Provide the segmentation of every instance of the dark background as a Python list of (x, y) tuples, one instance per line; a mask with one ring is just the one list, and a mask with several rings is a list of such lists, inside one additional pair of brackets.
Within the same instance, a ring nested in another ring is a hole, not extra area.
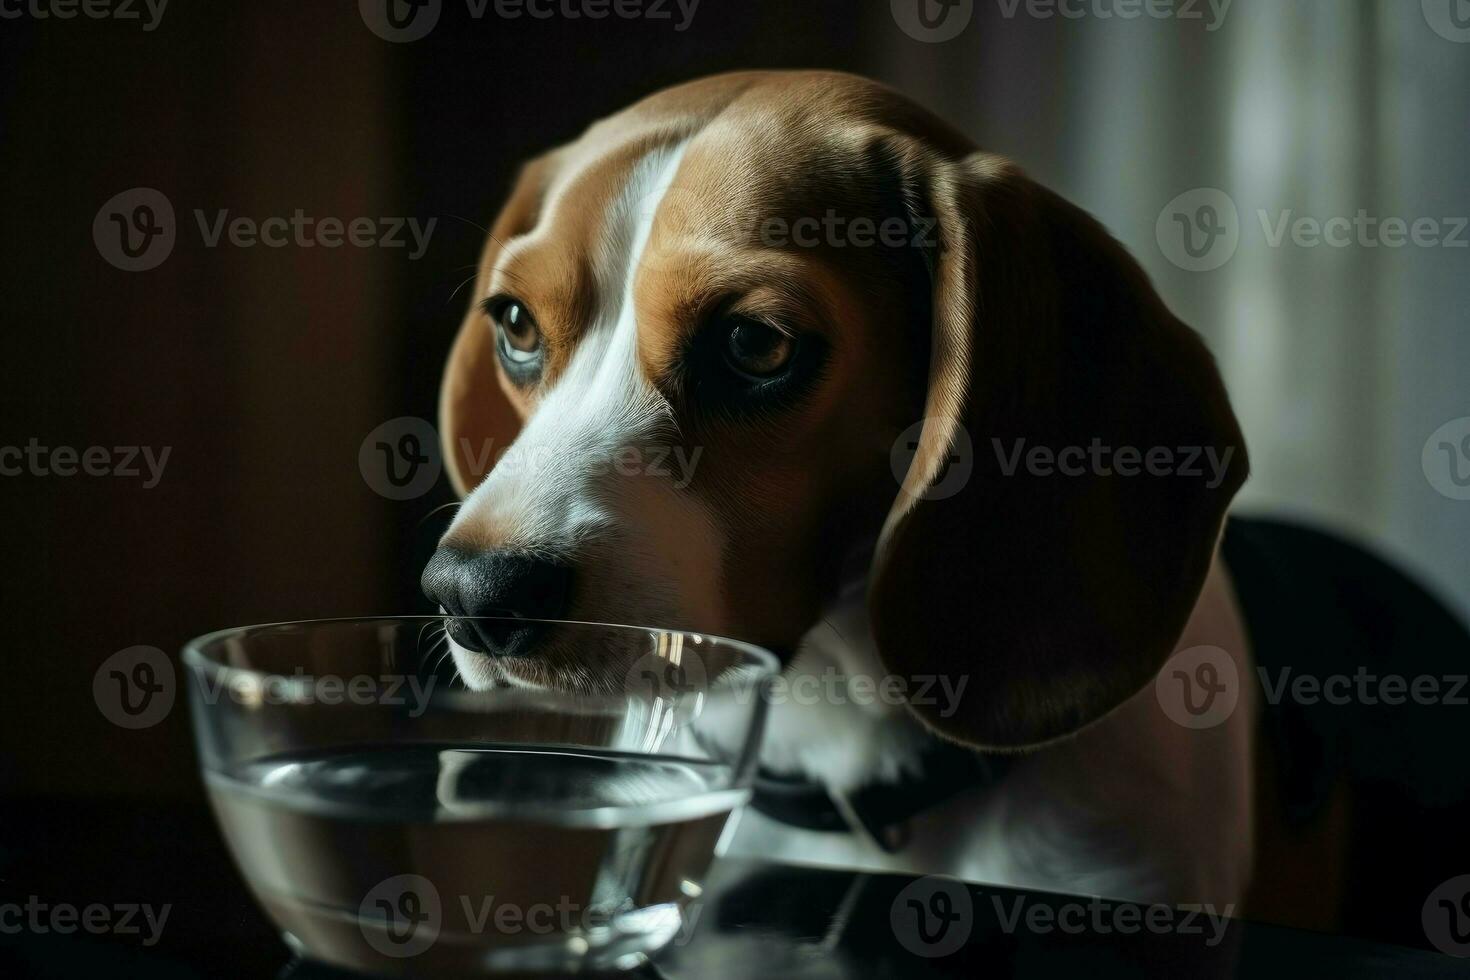
[[(427, 611), (416, 580), (441, 523), (422, 519), (453, 496), (446, 483), (420, 499), (394, 503), (375, 494), (358, 470), (358, 446), (379, 423), (404, 415), (433, 418), (439, 374), (467, 300), (462, 289), (519, 163), (648, 92), (703, 73), (753, 66), (862, 66), (853, 4), (824, 0), (760, 5), (706, 0), (685, 33), (669, 22), (470, 19), (463, 3), (448, 2), (436, 30), (416, 43), (389, 44), (367, 30), (354, 3), (172, 3), (155, 31), (115, 21), (2, 22), (4, 277), (2, 445), (173, 447), (158, 487), (119, 477), (12, 477), (0, 479), (7, 522), (3, 578), (7, 662), (24, 673), (23, 691), (8, 684), (0, 717), (4, 789), (26, 793), (142, 794), (200, 801), (183, 703), (153, 729), (120, 732), (92, 704), (92, 673), (112, 652), (142, 643), (174, 654), (189, 637), (224, 626), (330, 616)], [(237, 215), (438, 218), (426, 255), (410, 262), (407, 249), (204, 246), (193, 209)], [(92, 241), (93, 216), (114, 193), (140, 186), (160, 189), (174, 205), (179, 236), (170, 257), (154, 270), (126, 273), (103, 261)]]

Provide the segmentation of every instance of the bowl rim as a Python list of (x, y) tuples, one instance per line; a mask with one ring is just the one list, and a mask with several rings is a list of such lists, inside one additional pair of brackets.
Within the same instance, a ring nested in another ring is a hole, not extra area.
[[(452, 620), (530, 623), (557, 626), (692, 636), (733, 648), (742, 655), (739, 674), (753, 683), (759, 683), (778, 676), (783, 666), (779, 657), (768, 649), (757, 644), (727, 636), (695, 630), (590, 621), (508, 616), (451, 616), (440, 614), (350, 616), (282, 621), (224, 628), (193, 637), (184, 644), (180, 657), (187, 668), (206, 672), (221, 683), (245, 682), (264, 683), (283, 676), (269, 671), (223, 663), (206, 652), (206, 648), (231, 638), (243, 637), (255, 632), (291, 628), (399, 623), (422, 624)], [(430, 700), (446, 699), (454, 702), (466, 698), (478, 700), (490, 694), (500, 695), (510, 692), (552, 695), (564, 692), (522, 690), (515, 688), (481, 691), (441, 689), (435, 684), (424, 696)], [(293, 673), (290, 681), (309, 685), (331, 675)], [(579, 698), (610, 696), (596, 692), (565, 692)]]

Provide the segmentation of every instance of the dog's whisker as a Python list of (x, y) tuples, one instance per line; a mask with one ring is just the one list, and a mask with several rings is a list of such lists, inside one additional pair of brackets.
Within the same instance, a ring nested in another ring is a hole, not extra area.
[(466, 285), (474, 281), (478, 277), (478, 272), (472, 274), (457, 285), (446, 300), (446, 305), (452, 302), (459, 291)]
[(444, 510), (452, 508), (457, 509), (464, 505), (459, 501), (451, 501), (434, 508), (422, 517), (415, 526), (415, 532), (421, 529), (426, 522)]
[[(422, 626), (418, 635), (416, 645), (416, 650), (419, 655), (420, 664), (426, 659), (429, 654), (424, 651), (424, 638), (425, 632), (437, 627), (443, 631), (441, 635), (447, 636), (447, 626), (440, 620), (430, 620)], [(431, 635), (431, 651), (433, 645)]]
[[(466, 223), (486, 233), (487, 237), (498, 245), (503, 248), (505, 244), (489, 233), (488, 229), (466, 218), (455, 215), (446, 216)], [(460, 268), (476, 268), (475, 272), (455, 287), (446, 301), (446, 305), (451, 302), (458, 293), (466, 284), (474, 281), (479, 275), (477, 266), (463, 266)]]
[(463, 222), (483, 232), (488, 235), (490, 234), (489, 229), (472, 220), (462, 216), (447, 213), (444, 217)]
[[(446, 659), (453, 651), (448, 644), (447, 633), (442, 635), (434, 641), (425, 657), (426, 661), (430, 656), (435, 658), (430, 674), (437, 674)], [(438, 649), (441, 642), (444, 648)]]

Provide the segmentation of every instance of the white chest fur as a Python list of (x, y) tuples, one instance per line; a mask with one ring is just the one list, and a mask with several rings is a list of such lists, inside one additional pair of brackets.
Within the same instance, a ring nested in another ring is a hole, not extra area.
[[(1251, 853), (1250, 761), (1255, 705), (1246, 695), (1223, 725), (1203, 730), (1186, 729), (1167, 719), (1150, 685), (1111, 714), (1070, 739), (1020, 757), (998, 786), (959, 794), (912, 819), (905, 847), (890, 854), (860, 834), (815, 832), (791, 827), (747, 808), (730, 842), (729, 852), (775, 860), (877, 871), (949, 875), (969, 880), (1138, 901), (1223, 906), (1239, 901), (1248, 879)], [(917, 763), (918, 748), (928, 736), (905, 709), (879, 698), (858, 699), (830, 679), (807, 687), (818, 696), (797, 696), (796, 678), (809, 675), (881, 678), (882, 668), (870, 638), (860, 592), (853, 593), (808, 635), (776, 695), (762, 757), (763, 765), (778, 772), (802, 774), (840, 793), (875, 780), (890, 780)], [(1211, 644), (1232, 653), (1241, 676), (1249, 676), (1249, 654), (1228, 580), (1218, 560), (1177, 648)]]

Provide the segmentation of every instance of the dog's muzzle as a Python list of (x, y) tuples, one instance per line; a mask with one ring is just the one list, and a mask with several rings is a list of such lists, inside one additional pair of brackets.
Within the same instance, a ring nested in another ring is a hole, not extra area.
[(426, 566), (421, 579), (423, 591), (447, 613), (457, 617), (503, 617), (489, 620), (451, 620), (448, 626), (449, 636), (464, 648), (494, 656), (519, 656), (528, 653), (541, 626), (516, 619), (563, 619), (569, 604), (572, 570), (569, 566), (522, 554), (499, 552), (472, 552), (441, 545)]

